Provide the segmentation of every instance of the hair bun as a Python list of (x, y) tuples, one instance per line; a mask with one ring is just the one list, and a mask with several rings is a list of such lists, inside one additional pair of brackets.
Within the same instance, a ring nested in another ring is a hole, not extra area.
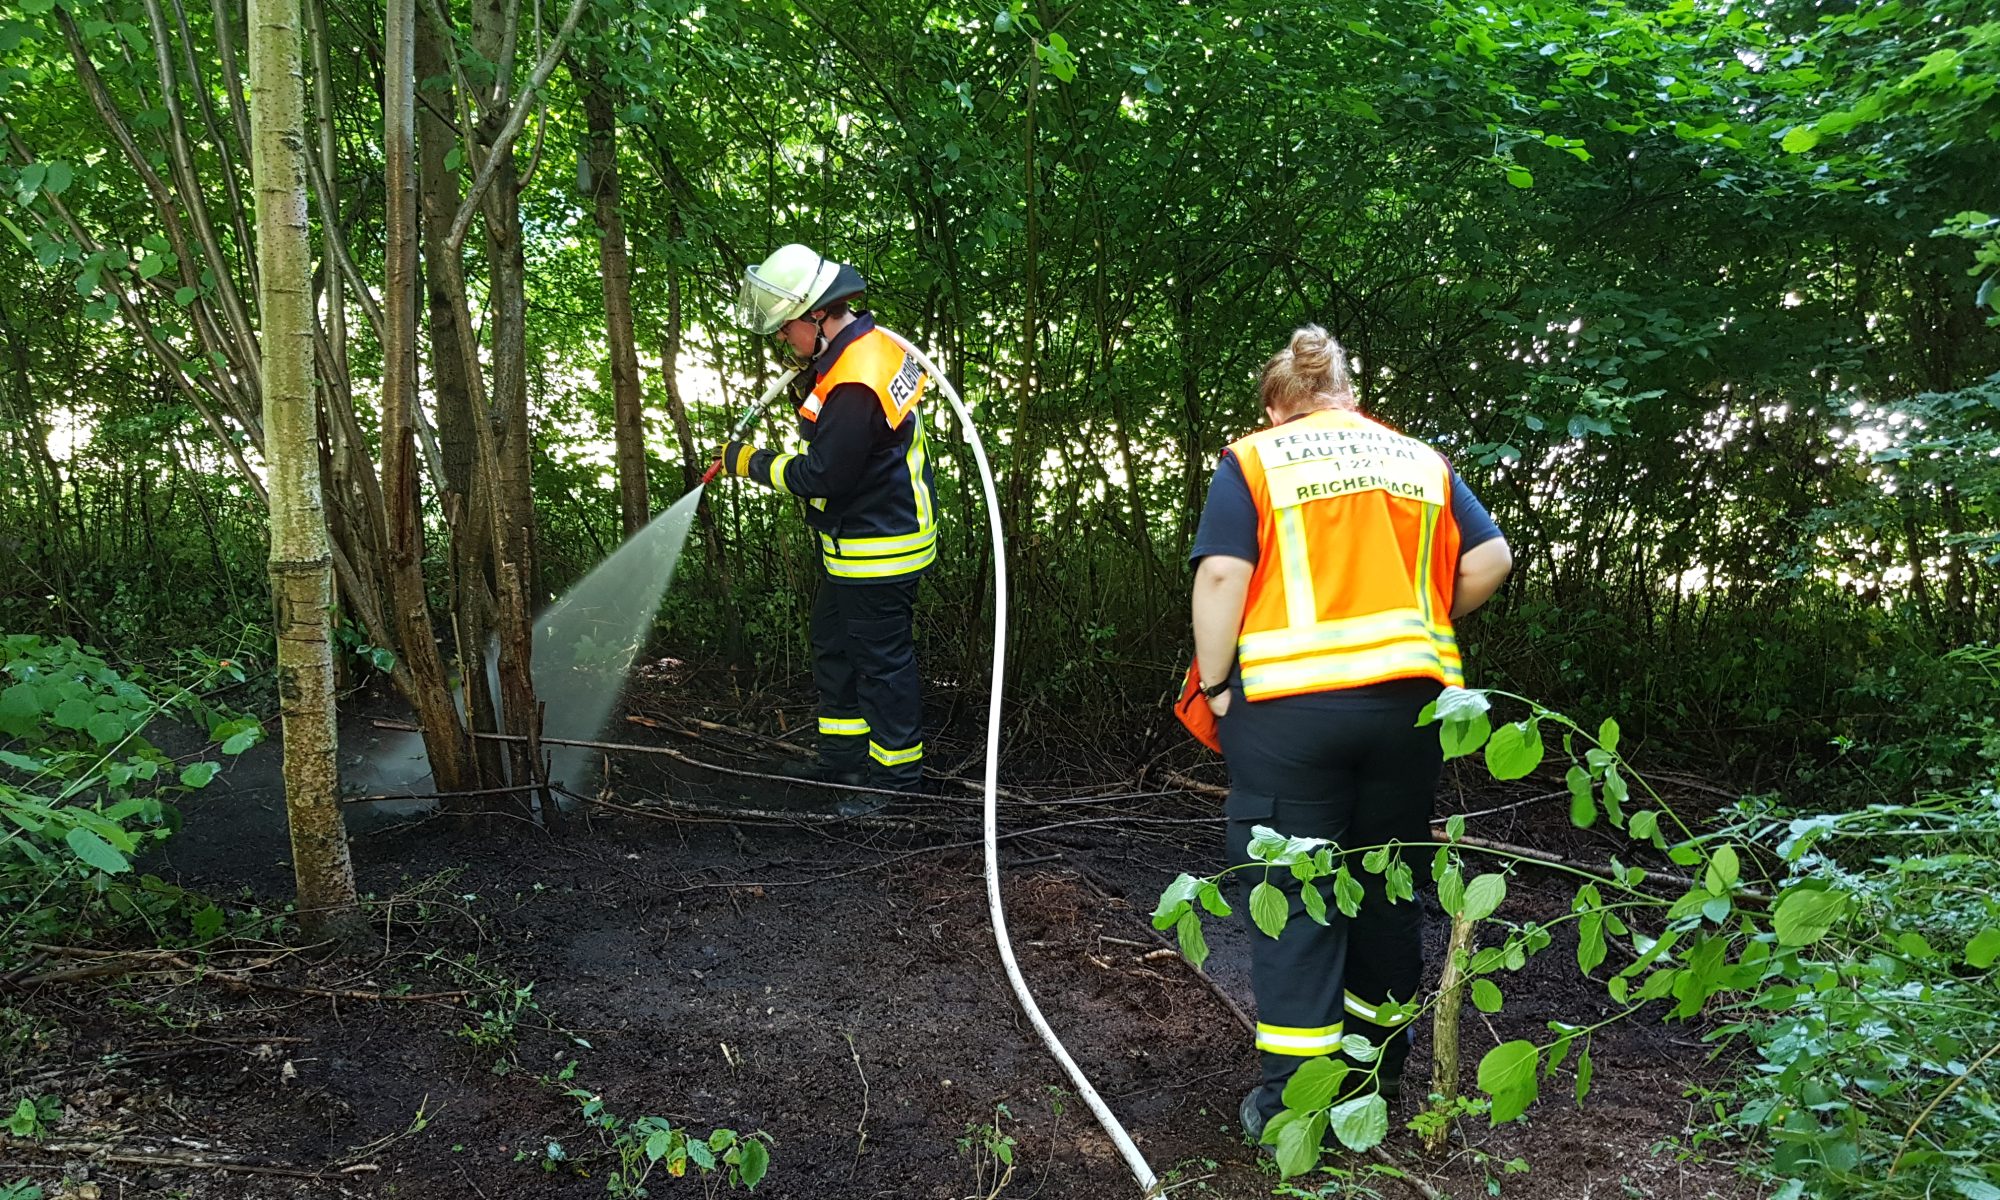
[(1321, 326), (1309, 324), (1296, 330), (1289, 345), (1297, 370), (1314, 378), (1324, 377), (1333, 367), (1337, 350), (1333, 340)]

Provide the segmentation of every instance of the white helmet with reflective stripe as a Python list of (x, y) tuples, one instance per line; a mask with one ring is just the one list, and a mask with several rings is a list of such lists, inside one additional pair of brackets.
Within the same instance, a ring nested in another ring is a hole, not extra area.
[(843, 270), (842, 265), (826, 258), (803, 244), (790, 244), (779, 248), (760, 264), (748, 267), (734, 308), (733, 317), (741, 325), (758, 334), (773, 334), (788, 321), (801, 317), (816, 305), (824, 302)]

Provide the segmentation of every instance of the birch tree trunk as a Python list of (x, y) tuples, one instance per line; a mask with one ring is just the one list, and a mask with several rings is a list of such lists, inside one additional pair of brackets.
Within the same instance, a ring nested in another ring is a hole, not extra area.
[(278, 684), (283, 735), (283, 772), (300, 916), (307, 927), (322, 936), (357, 932), (360, 914), (339, 802), (336, 728), (329, 613), (333, 598), (331, 552), (323, 508), (312, 384), (314, 353), (310, 255), (304, 161), (305, 133), (299, 0), (250, 0), (250, 84), (254, 102), (251, 143), (256, 196), (259, 311), (262, 319), (261, 374), (270, 511), (270, 574), (276, 601)]

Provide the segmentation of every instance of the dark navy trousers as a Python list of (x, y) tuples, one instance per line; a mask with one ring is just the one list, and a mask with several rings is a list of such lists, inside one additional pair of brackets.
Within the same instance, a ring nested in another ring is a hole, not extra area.
[[(1322, 927), (1307, 916), (1299, 884), (1286, 868), (1238, 871), (1243, 900), (1237, 906), (1249, 928), (1263, 1082), (1256, 1099), (1267, 1119), (1278, 1112), (1285, 1081), (1309, 1058), (1336, 1052), (1342, 1036), (1359, 1034), (1381, 1048), (1382, 1077), (1399, 1076), (1409, 1048), (1406, 1024), (1377, 1011), (1386, 999), (1407, 1002), (1417, 997), (1423, 968), (1421, 906), (1416, 902), (1388, 903), (1383, 876), (1364, 871), (1359, 850), (1393, 841), (1419, 849), (1406, 856), (1413, 870), (1423, 873), (1441, 755), (1436, 727), (1416, 728), (1416, 716), (1441, 690), (1434, 680), (1401, 680), (1369, 687), (1248, 703), (1238, 687), (1219, 733), (1232, 782), (1226, 806), (1228, 860), (1232, 866), (1251, 862), (1247, 852), (1253, 826), (1266, 825), (1285, 835), (1327, 838), (1352, 851), (1347, 866), (1364, 890), (1357, 916), (1343, 916), (1334, 900), (1332, 879), (1319, 882), (1330, 923)], [(1248, 888), (1265, 879), (1286, 894), (1290, 914), (1281, 938), (1271, 939), (1250, 922)]]

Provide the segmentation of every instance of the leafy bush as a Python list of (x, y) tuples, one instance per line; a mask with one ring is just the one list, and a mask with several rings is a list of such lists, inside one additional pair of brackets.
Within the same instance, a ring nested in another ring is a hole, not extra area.
[[(1462, 818), (1453, 817), (1429, 867), (1439, 904), (1458, 924), (1494, 926), (1500, 940), (1476, 949), (1469, 937), (1447, 968), (1485, 1013), (1503, 1009), (1502, 973), (1519, 971), (1570, 925), (1578, 970), (1604, 985), (1612, 1015), (1580, 1026), (1552, 1019), (1548, 1039), (1512, 1039), (1485, 1053), (1476, 1077), (1492, 1122), (1520, 1118), (1566, 1067), (1579, 1104), (1593, 1088), (1592, 1036), (1645, 1010), (1669, 1021), (1728, 1016), (1716, 1039), (1741, 1038), (1763, 1061), (1714, 1107), (1718, 1125), (1699, 1140), (1755, 1131), (1770, 1145), (1769, 1171), (1789, 1198), (1894, 1193), (2000, 1200), (2000, 1105), (1977, 1073), (2000, 1055), (2000, 904), (1985, 893), (2000, 840), (2000, 777), (1919, 803), (1798, 817), (1769, 805), (1746, 805), (1718, 827), (1700, 833), (1684, 824), (1619, 754), (1620, 729), (1609, 719), (1594, 730), (1530, 701), (1526, 718), (1494, 726), (1487, 694), (1449, 687), (1421, 719), (1437, 722), (1447, 758), (1481, 754), (1495, 779), (1521, 779), (1555, 753), (1566, 759), (1572, 823), (1587, 828), (1605, 820), (1629, 839), (1626, 856), (1661, 853), (1687, 876), (1611, 860), (1602, 870), (1536, 860), (1533, 866), (1579, 879), (1569, 913), (1548, 921), (1506, 919), (1507, 872), (1464, 874)], [(1362, 902), (1361, 871), (1382, 877), (1390, 901), (1415, 902), (1416, 875), (1396, 846), (1344, 846), (1257, 827), (1241, 872), (1255, 881), (1247, 900), (1253, 923), (1269, 937), (1282, 934), (1290, 908), (1271, 878), (1283, 871), (1301, 882), (1307, 917), (1328, 924), (1332, 907), (1351, 917)], [(1326, 1132), (1351, 1149), (1368, 1150), (1388, 1135), (1388, 1109), (1376, 1086), (1376, 1051), (1363, 1038), (1349, 1037), (1340, 1056), (1308, 1060), (1294, 1076), (1263, 1135), (1288, 1177), (1316, 1167)], [(1230, 915), (1217, 877), (1180, 875), (1161, 897), (1153, 922), (1178, 933), (1183, 953), (1198, 965), (1207, 953), (1201, 917)], [(1411, 1019), (1459, 1002), (1457, 992), (1384, 1006), (1384, 1023)], [(1417, 1123), (1433, 1129), (1461, 1108), (1449, 1094)], [(1476, 851), (1513, 865), (1523, 856), (1489, 846)], [(1606, 966), (1617, 942), (1620, 967)]]
[[(132, 859), (147, 844), (170, 836), (179, 822), (171, 798), (206, 786), (221, 768), (207, 753), (175, 758), (143, 736), (152, 721), (167, 713), (203, 728), (222, 755), (240, 754), (264, 736), (256, 718), (227, 713), (202, 700), (202, 693), (219, 680), (242, 681), (243, 669), (229, 659), (194, 659), (187, 680), (158, 698), (145, 671), (121, 674), (93, 651), (67, 638), (50, 641), (31, 635), (0, 635), (0, 905), (14, 913), (0, 941), (18, 945), (28, 935), (47, 937), (99, 900), (122, 915), (138, 911), (141, 896), (180, 902), (179, 890), (147, 877), (136, 890), (114, 886), (110, 879), (132, 873)], [(220, 928), (220, 912), (209, 907), (194, 915), (197, 930)]]

